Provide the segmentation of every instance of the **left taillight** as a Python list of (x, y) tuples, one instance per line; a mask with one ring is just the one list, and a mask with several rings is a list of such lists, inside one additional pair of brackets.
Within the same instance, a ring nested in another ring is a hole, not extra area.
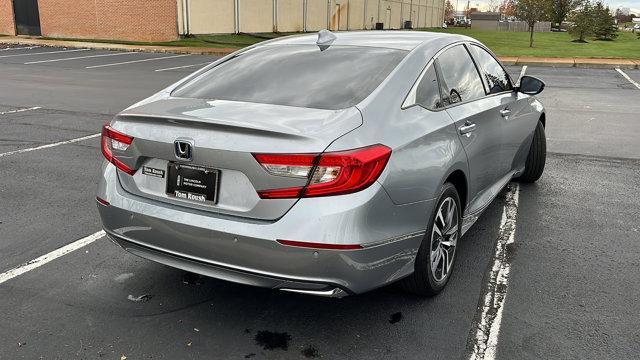
[(136, 170), (126, 165), (114, 155), (113, 150), (122, 151), (126, 151), (133, 141), (133, 137), (124, 134), (115, 130), (108, 125), (104, 125), (102, 130), (101, 145), (102, 152), (107, 161), (111, 162), (113, 164), (120, 170), (130, 175), (135, 175)]
[(273, 199), (328, 196), (348, 194), (363, 190), (368, 187), (376, 181), (386, 166), (392, 152), (389, 147), (380, 144), (346, 151), (317, 154), (253, 154), (256, 159), (268, 173), (274, 175), (308, 179), (306, 186), (264, 190), (258, 191), (258, 195), (264, 199)]

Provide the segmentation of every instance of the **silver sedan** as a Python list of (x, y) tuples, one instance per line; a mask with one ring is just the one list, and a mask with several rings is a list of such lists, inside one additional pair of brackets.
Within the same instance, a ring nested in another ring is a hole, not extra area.
[(300, 293), (339, 297), (363, 292), (398, 281), (409, 291), (426, 296), (440, 293), (452, 275), (459, 239), (512, 178), (533, 183), (543, 174), (546, 152), (544, 107), (534, 96), (543, 90), (544, 82), (524, 75), (516, 84), (495, 56), (478, 41), (464, 36), (412, 31), (383, 31), (332, 33), (323, 30), (319, 33), (288, 37), (246, 48), (219, 60), (162, 91), (119, 113), (102, 131), (102, 151), (105, 157), (97, 194), (99, 212), (108, 237), (131, 253), (174, 267), (228, 281)]

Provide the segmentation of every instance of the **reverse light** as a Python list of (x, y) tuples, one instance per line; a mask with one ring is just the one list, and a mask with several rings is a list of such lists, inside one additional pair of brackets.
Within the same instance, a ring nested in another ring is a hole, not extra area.
[(134, 175), (136, 171), (125, 164), (113, 154), (113, 150), (122, 151), (126, 151), (132, 142), (134, 138), (119, 132), (115, 130), (108, 125), (104, 125), (102, 130), (101, 145), (102, 152), (107, 161), (111, 162), (120, 170), (130, 175)]
[(391, 154), (391, 149), (386, 146), (380, 144), (352, 150), (319, 154), (254, 154), (254, 156), (267, 172), (273, 175), (303, 178), (307, 178), (309, 183), (305, 186), (257, 191), (258, 195), (264, 199), (332, 196), (353, 193), (367, 188), (376, 181), (384, 169)]

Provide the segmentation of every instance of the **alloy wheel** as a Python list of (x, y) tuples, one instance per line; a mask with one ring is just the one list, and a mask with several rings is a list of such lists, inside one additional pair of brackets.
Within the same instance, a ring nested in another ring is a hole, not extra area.
[(440, 282), (445, 280), (451, 271), (455, 254), (456, 247), (459, 234), (459, 219), (456, 201), (451, 197), (447, 197), (441, 203), (437, 211), (433, 226), (431, 237), (430, 258), (432, 275), (436, 281)]

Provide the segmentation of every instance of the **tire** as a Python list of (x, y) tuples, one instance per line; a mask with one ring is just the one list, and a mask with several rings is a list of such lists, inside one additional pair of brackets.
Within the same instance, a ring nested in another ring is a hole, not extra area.
[[(416, 258), (414, 266), (414, 273), (401, 281), (400, 286), (405, 291), (427, 297), (434, 296), (441, 292), (449, 280), (454, 269), (457, 244), (461, 233), (462, 217), (462, 209), (458, 192), (453, 184), (445, 182), (433, 214), (429, 221), (426, 232)], [(440, 217), (440, 209), (448, 210), (448, 206), (453, 203), (456, 207), (449, 224), (446, 223), (447, 212), (443, 211)], [(443, 251), (439, 260), (435, 262), (435, 272), (431, 259), (434, 252), (438, 252), (437, 247), (447, 252), (446, 256)], [(446, 236), (438, 238), (438, 231)], [(446, 273), (444, 271), (445, 261), (448, 265)], [(445, 246), (447, 242), (450, 246)]]
[(522, 175), (517, 178), (518, 181), (526, 183), (532, 183), (537, 181), (542, 175), (544, 171), (546, 159), (546, 139), (544, 126), (539, 120), (535, 131), (530, 149), (526, 160), (525, 169)]

